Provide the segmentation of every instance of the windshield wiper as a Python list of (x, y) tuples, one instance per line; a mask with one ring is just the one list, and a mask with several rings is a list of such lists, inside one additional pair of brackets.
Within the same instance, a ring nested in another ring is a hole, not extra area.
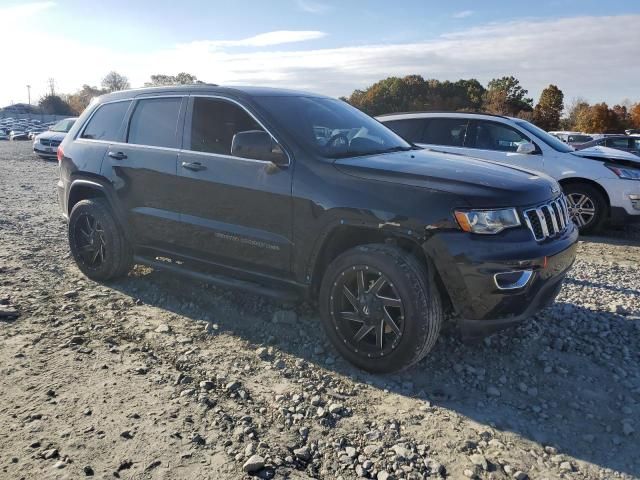
[(377, 155), (402, 151), (408, 151), (418, 149), (421, 147), (412, 146), (406, 147), (400, 146), (396, 146), (385, 149), (380, 150), (362, 151), (348, 151), (331, 155), (328, 157), (334, 159), (354, 157), (374, 155)]

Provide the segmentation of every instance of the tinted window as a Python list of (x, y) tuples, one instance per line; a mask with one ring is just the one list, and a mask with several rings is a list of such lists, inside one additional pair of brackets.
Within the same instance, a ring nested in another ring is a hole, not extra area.
[(399, 135), (410, 142), (420, 142), (422, 137), (422, 133), (427, 120), (423, 119), (404, 119), (400, 120), (391, 120), (382, 122), (384, 125), (390, 128)]
[(425, 127), (420, 143), (449, 146), (464, 146), (468, 125), (468, 120), (463, 118), (432, 118)]
[(498, 151), (515, 152), (520, 144), (530, 141), (526, 137), (516, 130), (504, 124), (488, 121), (473, 121), (474, 127), (467, 141), (467, 146), (473, 148)]
[(340, 100), (321, 97), (283, 96), (259, 96), (254, 99), (263, 109), (265, 115), (270, 116), (271, 122), (294, 138), (309, 151), (326, 158), (344, 158), (358, 156), (379, 154), (394, 151), (411, 150), (412, 146), (391, 130), (359, 110)]
[(612, 139), (606, 139), (605, 141), (605, 145), (609, 147), (616, 148), (621, 148), (625, 149), (629, 148), (629, 140), (625, 138), (614, 138)]
[(584, 143), (592, 140), (594, 139), (590, 136), (586, 135), (569, 135), (567, 139), (568, 143)]
[(234, 135), (239, 132), (254, 130), (263, 130), (261, 126), (242, 108), (231, 102), (219, 99), (195, 97), (193, 101), (193, 110), (191, 118), (187, 120), (187, 131), (189, 135), (189, 142), (185, 148), (196, 151), (227, 155), (231, 155), (231, 146)]
[(138, 101), (136, 105), (129, 124), (128, 143), (153, 146), (175, 148), (176, 146), (176, 130), (178, 119), (179, 111), (182, 99), (179, 97), (148, 99)]
[(131, 101), (118, 102), (106, 104), (100, 107), (93, 115), (82, 133), (81, 138), (101, 140), (116, 140), (125, 115)]

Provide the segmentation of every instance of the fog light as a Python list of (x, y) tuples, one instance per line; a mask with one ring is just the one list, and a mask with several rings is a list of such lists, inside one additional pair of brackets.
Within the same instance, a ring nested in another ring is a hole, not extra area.
[(633, 208), (637, 210), (640, 210), (640, 195), (638, 194), (630, 194), (629, 197), (630, 200)]
[(533, 276), (533, 270), (522, 270), (520, 271), (514, 271), (494, 274), (494, 282), (499, 290), (513, 290), (525, 287)]

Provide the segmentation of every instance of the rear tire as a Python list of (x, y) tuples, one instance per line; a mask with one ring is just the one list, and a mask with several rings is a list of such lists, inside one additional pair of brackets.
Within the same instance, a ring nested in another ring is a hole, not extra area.
[(355, 247), (342, 254), (329, 265), (322, 280), (319, 299), (322, 322), (329, 338), (337, 350), (350, 362), (361, 369), (375, 373), (388, 373), (406, 369), (420, 361), (433, 347), (438, 337), (443, 318), (440, 294), (433, 278), (414, 256), (395, 246), (372, 244)]
[(591, 185), (583, 183), (573, 183), (564, 186), (564, 192), (568, 200), (569, 212), (572, 219), (581, 233), (586, 235), (599, 232), (602, 228), (607, 219), (608, 205), (607, 201), (600, 191)]
[(106, 200), (102, 198), (93, 198), (80, 201), (74, 205), (69, 219), (68, 234), (70, 249), (73, 257), (79, 269), (88, 277), (97, 281), (105, 281), (126, 275), (131, 268), (133, 263), (132, 250), (116, 220)]

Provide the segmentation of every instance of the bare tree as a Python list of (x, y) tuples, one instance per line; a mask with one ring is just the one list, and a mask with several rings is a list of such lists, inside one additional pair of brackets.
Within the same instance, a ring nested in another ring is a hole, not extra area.
[(127, 78), (115, 71), (111, 71), (103, 78), (102, 83), (102, 87), (109, 92), (124, 90), (130, 88), (130, 84)]

